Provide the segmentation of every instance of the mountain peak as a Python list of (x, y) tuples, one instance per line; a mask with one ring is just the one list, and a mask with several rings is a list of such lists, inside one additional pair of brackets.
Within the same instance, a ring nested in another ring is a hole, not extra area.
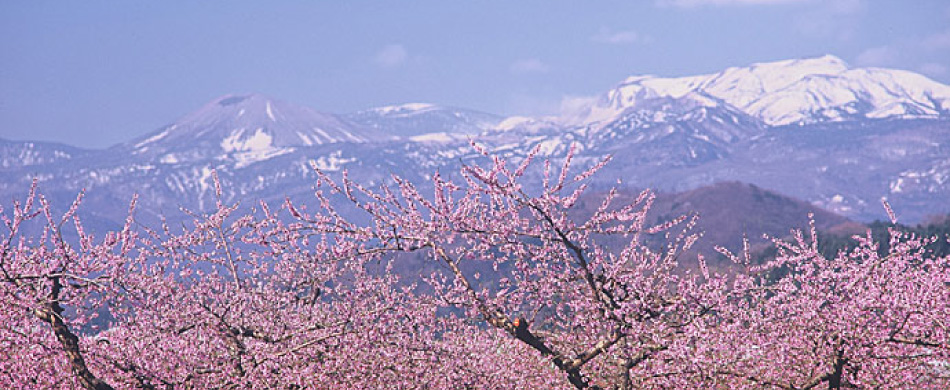
[(197, 110), (183, 117), (175, 123), (214, 121), (226, 117), (240, 118), (240, 122), (251, 125), (255, 124), (264, 124), (268, 122), (279, 122), (278, 117), (283, 115), (282, 111), (291, 111), (310, 110), (305, 108), (289, 104), (279, 100), (273, 99), (265, 95), (254, 93), (248, 94), (230, 94), (214, 99)]
[(440, 108), (434, 104), (426, 103), (406, 103), (404, 104), (373, 108), (369, 110), (381, 115), (408, 115)]
[(240, 104), (248, 101), (249, 100), (260, 100), (262, 99), (267, 100), (264, 96), (257, 94), (250, 94), (248, 95), (227, 95), (223, 96), (217, 100), (217, 104), (221, 106), (230, 106)]
[(239, 165), (245, 165), (291, 151), (295, 148), (331, 143), (348, 142), (365, 142), (381, 138), (367, 133), (362, 129), (335, 115), (316, 111), (254, 93), (248, 94), (230, 94), (214, 99), (197, 110), (182, 117), (174, 123), (119, 147), (134, 154), (166, 163), (175, 163), (209, 158), (237, 160)]
[(428, 103), (407, 103), (402, 104), (372, 108), (348, 114), (344, 117), (349, 121), (363, 127), (384, 133), (389, 136), (411, 139), (431, 139), (434, 134), (441, 138), (478, 134), (492, 128), (503, 119), (494, 115), (473, 110), (442, 106)]
[(250, 111), (253, 114), (257, 113), (264, 115), (268, 119), (272, 121), (277, 121), (274, 111), (274, 104), (283, 105), (286, 103), (277, 101), (261, 94), (245, 94), (241, 95), (226, 95), (219, 98), (213, 103), (209, 103), (208, 106), (215, 106), (220, 109), (227, 110), (240, 110), (242, 116)]
[(836, 74), (848, 70), (849, 66), (845, 61), (838, 57), (833, 55), (828, 54), (823, 56), (806, 58), (754, 63), (747, 67), (754, 69), (762, 69), (774, 71), (778, 71), (782, 69), (797, 69), (808, 74)]
[(566, 119), (573, 124), (607, 123), (620, 118), (626, 110), (635, 110), (649, 100), (660, 98), (678, 99), (690, 96), (713, 99), (708, 101), (728, 105), (771, 126), (850, 120), (866, 118), (933, 118), (950, 115), (950, 87), (936, 82), (916, 73), (900, 70), (876, 68), (851, 68), (841, 59), (831, 54), (819, 57), (756, 63), (746, 66), (728, 68), (718, 73), (672, 78), (649, 76), (631, 76), (581, 112), (580, 116)]

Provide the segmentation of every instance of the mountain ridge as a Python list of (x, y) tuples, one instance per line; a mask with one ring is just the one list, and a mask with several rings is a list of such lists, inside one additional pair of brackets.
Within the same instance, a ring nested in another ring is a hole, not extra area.
[(687, 96), (710, 105), (725, 103), (771, 126), (847, 120), (853, 118), (872, 118), (877, 119), (899, 116), (904, 118), (937, 117), (950, 115), (950, 87), (909, 71), (879, 68), (851, 68), (841, 59), (830, 55), (814, 58), (757, 63), (742, 67), (731, 67), (716, 73), (682, 77), (630, 76), (616, 87), (601, 95), (596, 102), (580, 109), (568, 122), (572, 124), (606, 123), (631, 108), (635, 109), (641, 101), (662, 97), (680, 98)]
[[(620, 88), (605, 92), (609, 113), (590, 122), (567, 115), (559, 118), (502, 117), (481, 112), (426, 103), (408, 103), (343, 114), (324, 113), (257, 94), (234, 94), (221, 96), (164, 127), (108, 149), (87, 151), (60, 146), (16, 141), (0, 142), (0, 196), (28, 186), (33, 177), (63, 193), (107, 191), (121, 200), (139, 192), (164, 209), (173, 205), (201, 209), (213, 203), (211, 172), (215, 170), (230, 187), (225, 199), (280, 199), (282, 194), (310, 193), (312, 164), (334, 175), (345, 169), (370, 184), (385, 182), (391, 173), (425, 181), (427, 172), (452, 170), (481, 158), (469, 147), (472, 140), (498, 155), (518, 162), (536, 147), (544, 157), (559, 160), (573, 146), (578, 164), (592, 164), (610, 154), (615, 158), (592, 182), (605, 187), (622, 180), (624, 186), (653, 187), (660, 191), (685, 191), (724, 181), (744, 181), (807, 201), (854, 218), (868, 220), (881, 217), (879, 198), (888, 197), (896, 208), (906, 205), (910, 219), (948, 211), (939, 198), (950, 198), (950, 116), (944, 111), (874, 116), (874, 105), (855, 107), (863, 114), (830, 118), (823, 114), (808, 122), (775, 125), (748, 113), (738, 106), (755, 107), (755, 95), (735, 104), (710, 92), (713, 86), (731, 84), (740, 91), (747, 84), (766, 91), (788, 91), (787, 86), (807, 86), (825, 76), (848, 71), (861, 76), (866, 70), (849, 67), (834, 56), (785, 61), (730, 68), (714, 74), (680, 78), (628, 77)], [(742, 81), (740, 75), (785, 68), (789, 74), (773, 73), (768, 80)], [(920, 88), (910, 86), (891, 90), (918, 99)], [(874, 101), (902, 104), (894, 96)], [(943, 109), (945, 101), (937, 99), (930, 103)], [(659, 86), (676, 93), (656, 93)], [(541, 180), (536, 172), (530, 180)]]

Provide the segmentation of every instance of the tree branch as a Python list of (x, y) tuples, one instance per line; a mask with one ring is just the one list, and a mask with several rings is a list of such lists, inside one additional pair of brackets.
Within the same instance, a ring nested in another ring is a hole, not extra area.
[(88, 368), (79, 346), (79, 339), (66, 325), (61, 315), (64, 309), (59, 303), (59, 297), (62, 287), (60, 278), (51, 278), (52, 284), (48, 302), (44, 303), (43, 308), (34, 310), (34, 314), (41, 320), (50, 324), (54, 334), (62, 346), (72, 371), (84, 388), (88, 390), (113, 390), (113, 387), (96, 377)]

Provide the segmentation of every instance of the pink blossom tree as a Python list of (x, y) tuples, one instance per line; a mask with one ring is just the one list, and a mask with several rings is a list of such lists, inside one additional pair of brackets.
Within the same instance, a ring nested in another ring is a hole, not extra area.
[[(723, 276), (690, 274), (678, 267), (677, 256), (699, 237), (688, 230), (693, 223), (682, 218), (657, 226), (646, 226), (647, 213), (654, 196), (646, 190), (630, 204), (615, 204), (617, 190), (608, 191), (600, 207), (590, 215), (577, 215), (572, 209), (587, 187), (585, 181), (608, 161), (574, 175), (570, 174), (573, 147), (559, 170), (553, 170), (548, 162), (544, 162), (542, 185), (537, 189), (523, 183), (537, 149), (518, 165), (510, 168), (505, 160), (482, 153), (493, 162), (486, 168), (464, 165), (457, 183), (436, 174), (432, 179), (433, 197), (422, 196), (414, 185), (394, 176), (395, 185), (371, 189), (349, 180), (345, 173), (340, 184), (323, 175), (319, 181), (331, 191), (318, 190), (320, 210), (308, 215), (288, 202), (288, 210), (301, 221), (300, 229), (327, 234), (360, 247), (359, 253), (372, 256), (392, 252), (421, 252), (446, 269), (426, 279), (440, 305), (464, 310), (464, 315), (528, 347), (549, 366), (556, 367), (565, 383), (579, 389), (634, 388), (649, 383), (666, 383), (670, 380), (656, 374), (649, 361), (678, 362), (685, 360), (692, 341), (703, 336), (710, 322), (704, 319), (726, 302), (731, 292)], [(366, 214), (371, 222), (360, 226), (337, 209), (331, 195), (340, 193), (353, 208)], [(641, 241), (644, 235), (665, 234), (669, 240), (662, 248), (650, 248)], [(495, 277), (486, 281), (477, 270), (489, 270)]]
[[(364, 255), (365, 243), (343, 240), (295, 223), (289, 224), (263, 202), (253, 214), (234, 217), (237, 206), (218, 203), (216, 211), (207, 215), (194, 214), (193, 228), (174, 234), (167, 225), (159, 231), (148, 231), (139, 241), (137, 262), (123, 280), (123, 304), (116, 309), (117, 325), (97, 336), (91, 352), (112, 382), (122, 387), (336, 389), (389, 387), (398, 389), (435, 388), (539, 387), (547, 384), (543, 372), (521, 377), (501, 368), (524, 365), (525, 357), (497, 352), (512, 347), (483, 333), (462, 318), (437, 315), (438, 303), (428, 296), (414, 293), (412, 285), (403, 285), (387, 266), (374, 273), (370, 262), (380, 262), (380, 256)], [(481, 355), (492, 355), (493, 359), (476, 359)]]
[[(285, 224), (279, 211), (272, 213), (265, 203), (250, 215), (236, 215), (237, 206), (219, 203), (211, 214), (194, 214), (192, 226), (175, 233), (167, 224), (156, 230), (135, 229), (131, 217), (122, 232), (108, 234), (100, 242), (85, 233), (76, 215), (79, 200), (59, 219), (42, 196), (31, 192), (23, 206), (16, 202), (4, 238), (0, 303), (0, 347), (0, 382), (8, 387), (109, 389), (113, 388), (184, 389), (225, 388), (336, 389), (389, 387), (394, 388), (532, 388), (553, 385), (546, 370), (511, 372), (510, 367), (530, 367), (531, 356), (516, 353), (518, 346), (486, 333), (463, 318), (437, 315), (438, 303), (428, 296), (415, 293), (387, 269), (371, 273), (367, 262), (381, 259), (360, 254), (361, 245)], [(89, 333), (79, 331), (102, 311), (115, 317), (108, 329)], [(40, 240), (33, 240), (26, 226), (46, 216)], [(73, 222), (79, 245), (63, 237), (64, 222)]]
[[(135, 241), (130, 218), (121, 232), (109, 232), (100, 241), (86, 234), (76, 213), (82, 198), (82, 193), (66, 212), (57, 218), (46, 199), (36, 194), (35, 181), (24, 203), (14, 202), (11, 214), (3, 211), (2, 220), (6, 229), (0, 242), (0, 351), (0, 386), (8, 388), (82, 388), (100, 390), (113, 388), (95, 374), (86, 354), (88, 340), (77, 334), (77, 329), (87, 324), (110, 299), (118, 294), (117, 286), (125, 260)], [(71, 226), (78, 237), (75, 244), (67, 243), (64, 230)], [(28, 229), (40, 233), (33, 235), (27, 234)]]
[[(408, 389), (638, 389), (709, 388), (732, 389), (947, 388), (950, 261), (926, 253), (929, 239), (892, 231), (891, 254), (878, 257), (875, 242), (865, 236), (857, 249), (826, 260), (817, 250), (815, 231), (775, 242), (780, 254), (767, 264), (750, 264), (747, 256), (728, 255), (747, 270), (734, 275), (711, 274), (700, 256), (697, 267), (679, 265), (679, 256), (700, 236), (690, 230), (695, 220), (683, 217), (653, 227), (646, 222), (653, 195), (648, 190), (626, 203), (615, 189), (605, 192), (598, 208), (585, 212), (577, 203), (590, 198), (586, 182), (607, 160), (584, 171), (573, 171), (571, 151), (559, 168), (533, 162), (536, 151), (516, 164), (484, 152), (488, 165), (466, 165), (452, 178), (434, 173), (429, 195), (400, 177), (371, 188), (351, 180), (345, 172), (337, 181), (319, 172), (315, 202), (287, 202), (274, 210), (263, 202), (246, 214), (220, 201), (209, 214), (194, 213), (185, 228), (137, 226), (130, 215), (123, 229), (98, 238), (85, 232), (77, 215), (81, 197), (60, 216), (32, 189), (26, 201), (3, 213), (6, 230), (0, 238), (0, 385), (13, 388), (160, 389), (249, 388), (304, 389), (385, 388)], [(88, 330), (99, 313), (109, 313), (108, 328)], [(661, 246), (644, 242), (647, 236), (663, 238)], [(540, 186), (527, 177), (540, 170)]]
[[(718, 329), (718, 337), (710, 338), (704, 350), (698, 353), (708, 362), (705, 373), (711, 378), (724, 379), (733, 388), (811, 389), (823, 388), (834, 389), (950, 389), (950, 258), (933, 256), (925, 248), (934, 240), (948, 238), (920, 237), (891, 228), (890, 252), (882, 257), (870, 234), (855, 237), (857, 248), (828, 259), (818, 251), (817, 234), (813, 225), (808, 235), (796, 231), (791, 240), (773, 240), (779, 251), (774, 261), (749, 268), (751, 272), (737, 276), (737, 283), (749, 286), (743, 290), (748, 292), (723, 319), (726, 323)], [(726, 253), (735, 260), (748, 265), (748, 256), (739, 257)]]

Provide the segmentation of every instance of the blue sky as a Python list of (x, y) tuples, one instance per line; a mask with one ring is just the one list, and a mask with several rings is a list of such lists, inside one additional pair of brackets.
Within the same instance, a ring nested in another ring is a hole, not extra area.
[(157, 129), (214, 98), (229, 93), (257, 92), (327, 112), (343, 113), (383, 105), (411, 102), (431, 102), (508, 115), (555, 114), (566, 101), (603, 92), (631, 74), (676, 76), (705, 73), (756, 62), (834, 54), (854, 66), (882, 66), (918, 71), (944, 83), (950, 83), (950, 2), (934, 0), (814, 0), (464, 1), (459, 0), (419, 1), (47, 1), (0, 1), (0, 138), (48, 140), (86, 147), (105, 147)]

